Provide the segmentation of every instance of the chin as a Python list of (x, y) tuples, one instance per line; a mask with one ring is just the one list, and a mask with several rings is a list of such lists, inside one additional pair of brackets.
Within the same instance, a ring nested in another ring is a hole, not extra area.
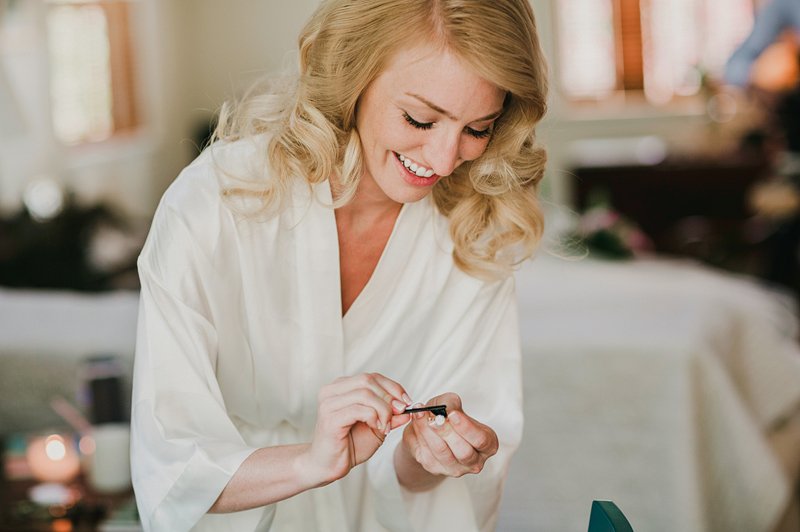
[(430, 188), (424, 190), (409, 190), (399, 191), (387, 195), (390, 199), (398, 203), (404, 204), (409, 203), (414, 203), (423, 199), (429, 195), (432, 189)]

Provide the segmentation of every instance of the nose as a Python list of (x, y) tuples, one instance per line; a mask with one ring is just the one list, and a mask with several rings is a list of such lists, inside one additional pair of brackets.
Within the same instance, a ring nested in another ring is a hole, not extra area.
[(431, 137), (425, 147), (425, 155), (427, 162), (435, 173), (441, 176), (449, 176), (461, 162), (460, 153), (461, 132), (449, 130), (446, 128), (442, 128)]

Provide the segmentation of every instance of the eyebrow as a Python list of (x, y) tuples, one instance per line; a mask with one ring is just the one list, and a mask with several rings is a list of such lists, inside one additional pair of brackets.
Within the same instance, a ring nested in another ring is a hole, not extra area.
[[(459, 119), (451, 113), (447, 111), (418, 94), (407, 92), (406, 94), (418, 100), (435, 111), (445, 115), (449, 118), (456, 121)], [(473, 122), (479, 122), (496, 118), (502, 114), (503, 110), (501, 109), (485, 116), (472, 121)]]

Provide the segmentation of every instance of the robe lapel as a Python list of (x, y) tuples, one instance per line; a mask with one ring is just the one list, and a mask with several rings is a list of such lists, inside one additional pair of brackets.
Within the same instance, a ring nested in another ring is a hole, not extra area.
[(286, 219), (295, 235), (295, 271), (285, 278), (294, 279), (297, 310), (296, 320), (300, 331), (293, 340), (296, 344), (292, 350), (297, 356), (296, 369), (304, 386), (306, 399), (303, 412), (304, 428), (312, 430), (316, 419), (316, 399), (319, 389), (344, 373), (344, 351), (340, 312), (341, 300), (338, 255), (338, 240), (333, 211), (330, 207), (332, 200), (328, 183), (316, 184), (310, 192), (305, 184), (296, 185), (304, 190), (293, 195), (294, 203), (288, 211), (292, 214)]
[(399, 288), (397, 284), (403, 269), (409, 267), (408, 260), (412, 256), (417, 238), (425, 219), (423, 214), (428, 211), (425, 204), (430, 198), (426, 198), (418, 202), (403, 205), (392, 232), (375, 269), (366, 285), (343, 318), (343, 337), (346, 367), (349, 371), (364, 370), (360, 357), (350, 360), (350, 347), (353, 341), (363, 335), (367, 335), (374, 327), (377, 310), (393, 304), (393, 295)]

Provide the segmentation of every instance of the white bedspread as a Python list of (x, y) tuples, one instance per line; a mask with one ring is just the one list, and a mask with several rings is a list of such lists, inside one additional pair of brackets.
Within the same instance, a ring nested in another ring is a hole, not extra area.
[(613, 499), (638, 531), (687, 531), (766, 532), (774, 525), (790, 495), (789, 482), (764, 438), (765, 431), (800, 404), (800, 353), (796, 341), (798, 323), (788, 298), (760, 287), (750, 281), (685, 262), (659, 260), (627, 262), (565, 261), (542, 256), (517, 274), (525, 370), (525, 438), (513, 462), (498, 530), (585, 531), (592, 499)]

